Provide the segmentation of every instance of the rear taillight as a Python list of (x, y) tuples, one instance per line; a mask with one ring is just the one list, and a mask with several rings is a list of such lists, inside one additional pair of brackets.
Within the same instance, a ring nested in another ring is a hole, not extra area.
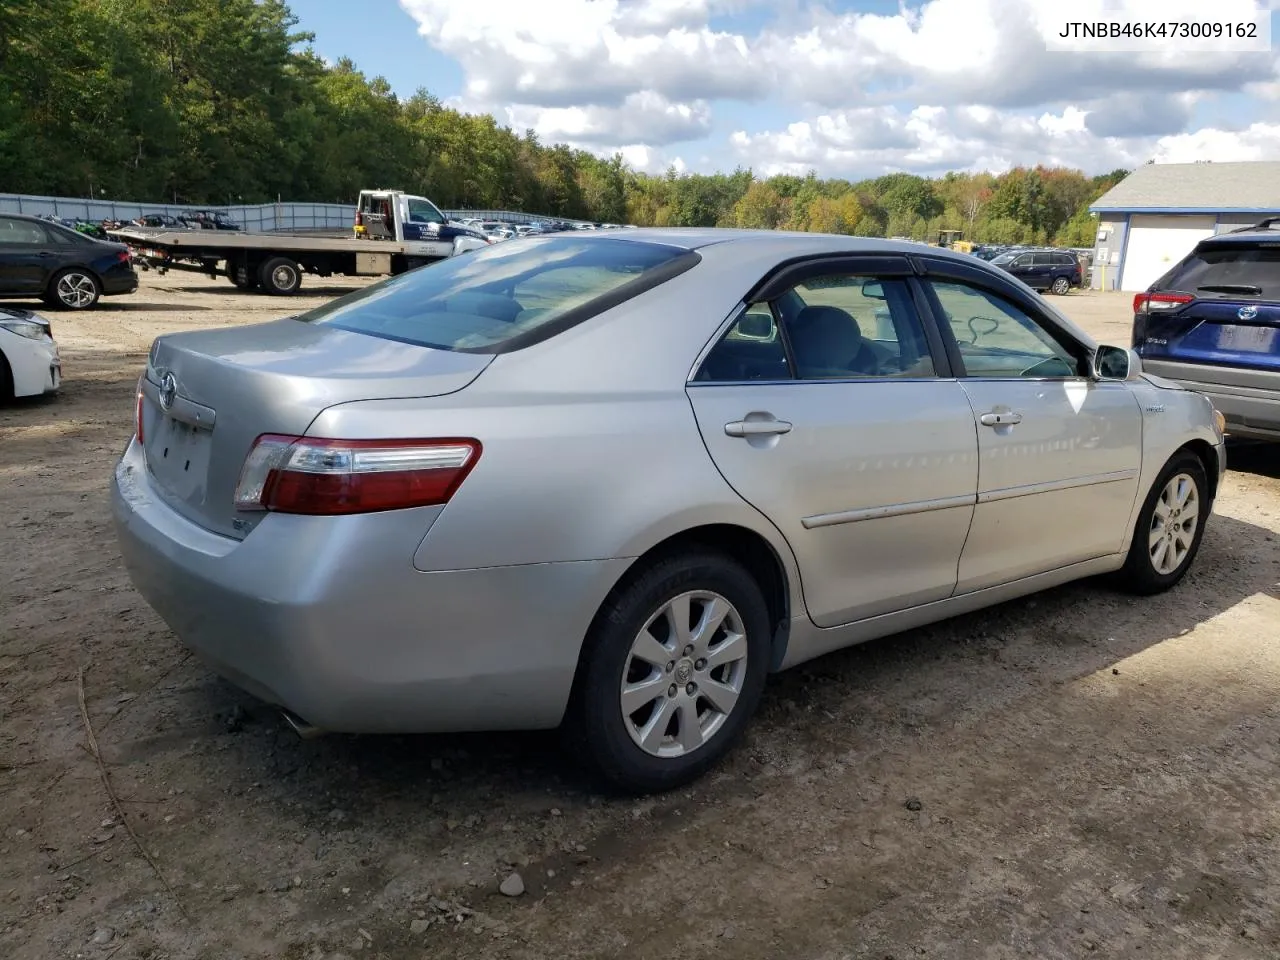
[(130, 252), (127, 248), (118, 252), (116, 258), (120, 262), (127, 262), (130, 258)]
[(1155, 293), (1143, 292), (1135, 295), (1133, 302), (1133, 313), (1140, 314), (1166, 312), (1178, 309), (1195, 299), (1192, 295), (1177, 293)]
[(268, 434), (258, 437), (243, 466), (235, 496), (235, 508), (244, 511), (266, 511), (312, 515), (340, 515), (446, 504), (478, 460), (482, 446), (474, 439), (391, 440), (338, 440)]
[(145, 398), (142, 386), (142, 379), (140, 379), (136, 388), (135, 409), (135, 433), (139, 444), (144, 443), (144, 436), (143, 415)]

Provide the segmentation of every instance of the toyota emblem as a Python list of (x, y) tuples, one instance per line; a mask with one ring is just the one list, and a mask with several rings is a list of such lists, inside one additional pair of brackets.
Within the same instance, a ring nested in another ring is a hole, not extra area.
[(1240, 320), (1247, 321), (1255, 319), (1258, 314), (1258, 309), (1255, 305), (1249, 304), (1239, 308), (1237, 315)]
[(177, 395), (177, 382), (175, 376), (170, 372), (166, 372), (162, 378), (160, 384), (158, 394), (159, 401), (162, 408), (167, 411), (172, 407)]

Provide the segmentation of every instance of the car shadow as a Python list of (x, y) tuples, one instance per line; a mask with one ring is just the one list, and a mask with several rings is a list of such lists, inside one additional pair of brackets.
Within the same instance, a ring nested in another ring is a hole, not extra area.
[(1275, 442), (1228, 439), (1228, 470), (1236, 472), (1249, 473), (1280, 479), (1280, 442)]
[(206, 311), (214, 308), (204, 305), (199, 305), (164, 303), (133, 299), (131, 294), (118, 297), (102, 298), (92, 307), (86, 310), (75, 311), (49, 305), (41, 300), (12, 300), (0, 301), (0, 305), (13, 307), (38, 313), (52, 321), (60, 317), (81, 316), (92, 316), (99, 313), (134, 312), (139, 311)]
[[(228, 283), (223, 285), (191, 286), (175, 286), (169, 289), (183, 293), (213, 294), (221, 296), (242, 297), (259, 299), (269, 302), (286, 302), (291, 298), (285, 297), (275, 297), (259, 292), (241, 291)], [(295, 296), (304, 298), (309, 297), (338, 296), (354, 292), (364, 288), (363, 286), (338, 286), (334, 285), (312, 286), (304, 282)], [(186, 309), (185, 303), (180, 309)]]
[[(773, 677), (743, 746), (693, 791), (719, 795), (748, 788), (760, 771), (802, 768), (849, 750), (851, 736), (870, 746), (975, 719), (1045, 688), (1100, 671), (1142, 651), (1179, 636), (1257, 593), (1276, 594), (1276, 570), (1241, 556), (1249, 550), (1265, 555), (1270, 531), (1229, 517), (1215, 516), (1193, 569), (1173, 594), (1180, 602), (1122, 595), (1102, 579), (1086, 580), (828, 655)], [(435, 824), (462, 824), (477, 830), (477, 797), (483, 797), (483, 823), (555, 806), (567, 817), (595, 806), (634, 803), (611, 795), (563, 751), (556, 733), (325, 737), (303, 741), (287, 730), (277, 711), (206, 673), (188, 691), (182, 712), (211, 735), (222, 738), (224, 717), (237, 716), (237, 729), (254, 733), (228, 742), (235, 779), (267, 785), (262, 789), (314, 825), (323, 825), (332, 809), (378, 809), (378, 817), (352, 829), (390, 841), (402, 831), (435, 833)], [(160, 743), (123, 744), (119, 761), (146, 761)], [(194, 731), (185, 723), (170, 736), (188, 740)], [(675, 794), (658, 804), (680, 802)]]

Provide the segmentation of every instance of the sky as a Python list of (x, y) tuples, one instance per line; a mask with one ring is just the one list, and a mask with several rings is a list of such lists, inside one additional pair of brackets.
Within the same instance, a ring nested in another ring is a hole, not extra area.
[(1261, 35), (1244, 50), (1169, 38), (1144, 41), (1144, 49), (1104, 41), (1090, 49), (1051, 49), (1045, 38), (1070, 20), (1241, 22), (1257, 17), (1268, 34), (1278, 0), (700, 0), (288, 0), (318, 53), (330, 60), (347, 55), (369, 76), (382, 75), (402, 97), (424, 88), (458, 110), (492, 114), (503, 124), (606, 156), (618, 151), (637, 170), (713, 172), (748, 166), (759, 175), (816, 171), (820, 176), (859, 179), (899, 170), (926, 175), (1040, 164), (1078, 168), (1092, 175), (1144, 163), (1280, 159), (1280, 56)]

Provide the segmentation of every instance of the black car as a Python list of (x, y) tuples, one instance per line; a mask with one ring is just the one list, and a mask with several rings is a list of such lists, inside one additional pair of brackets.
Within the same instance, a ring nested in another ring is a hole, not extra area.
[(1034, 289), (1048, 291), (1064, 296), (1072, 287), (1080, 287), (1083, 282), (1083, 272), (1080, 261), (1076, 256), (1068, 252), (1048, 250), (1012, 251), (999, 255), (991, 260), (992, 265), (1001, 267)]
[(186, 225), (176, 217), (163, 214), (147, 214), (138, 218), (135, 222), (142, 226), (149, 228), (166, 229), (183, 229)]
[(52, 306), (70, 309), (85, 309), (94, 305), (101, 296), (131, 293), (137, 289), (138, 279), (131, 263), (128, 247), (123, 244), (98, 240), (72, 229), (31, 216), (0, 214), (0, 298), (42, 298)]
[(223, 212), (202, 210), (197, 212), (193, 215), (187, 215), (186, 220), (190, 223), (193, 219), (202, 229), (211, 229), (237, 231), (241, 229), (239, 224), (232, 221)]

